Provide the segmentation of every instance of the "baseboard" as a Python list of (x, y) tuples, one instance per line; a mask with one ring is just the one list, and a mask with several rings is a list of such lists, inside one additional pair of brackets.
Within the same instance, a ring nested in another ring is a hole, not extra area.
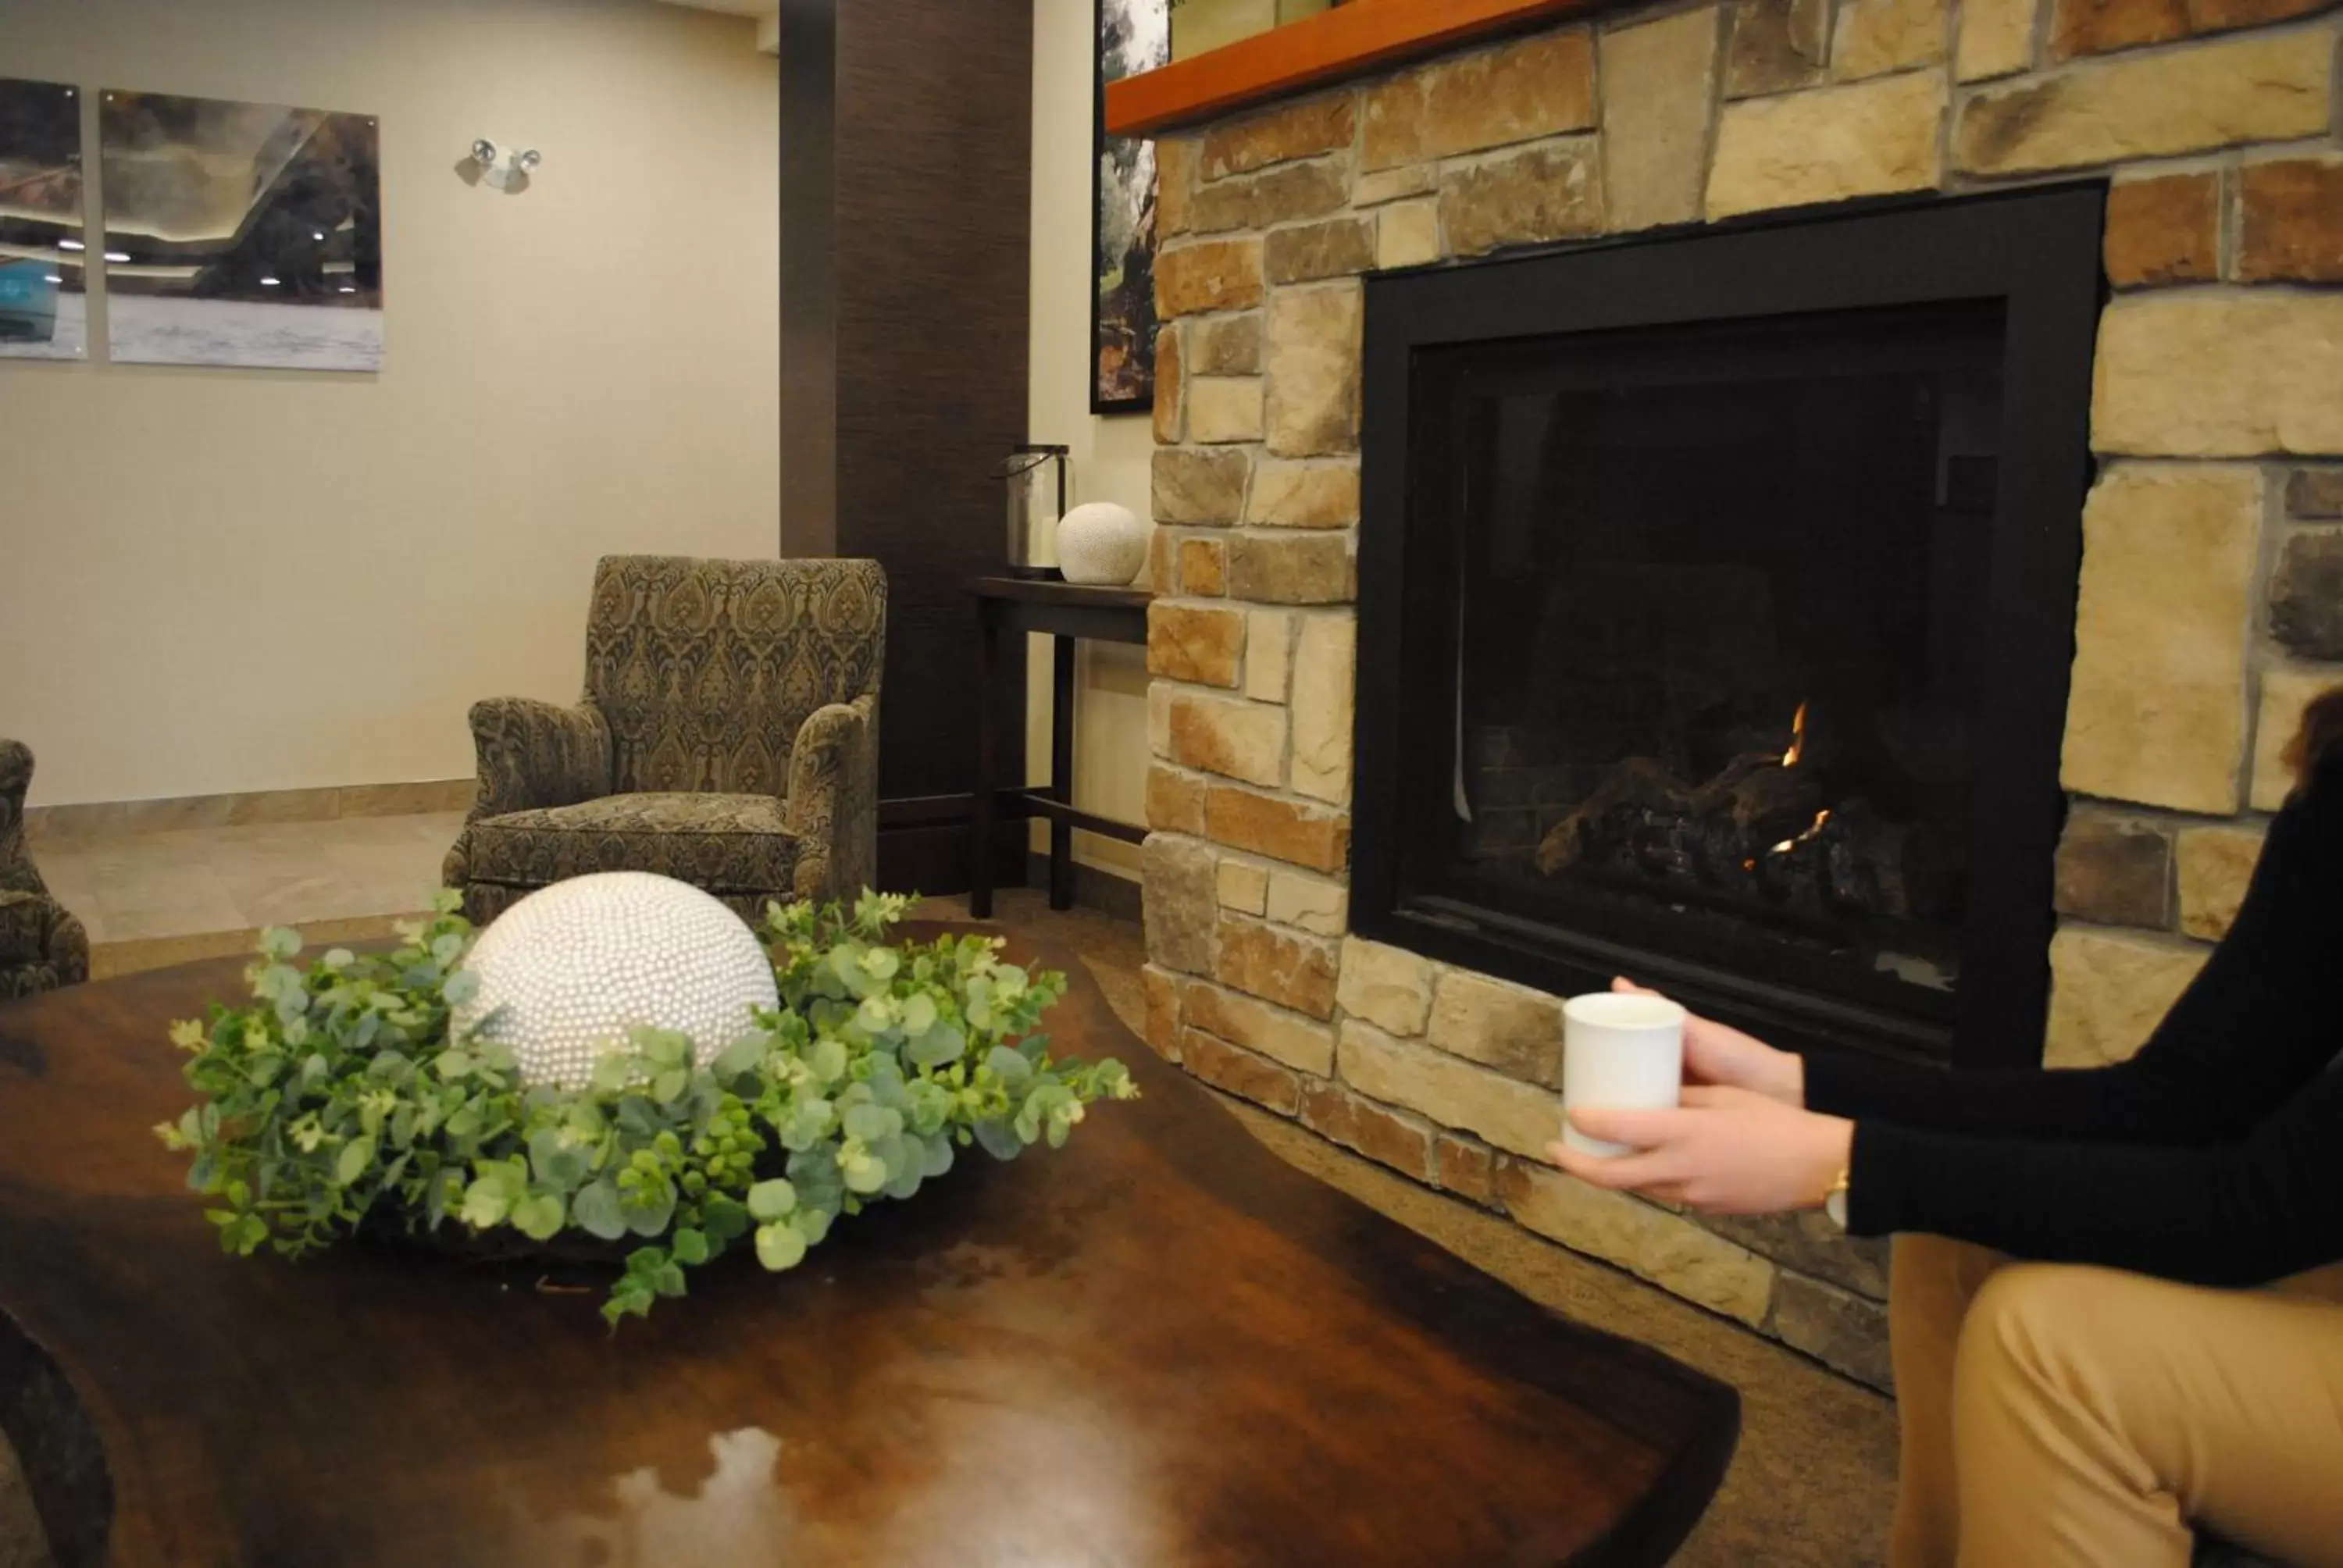
[[(1074, 904), (1134, 923), (1141, 920), (1141, 890), (1140, 882), (1104, 869), (1077, 861), (1074, 865)], [(1043, 853), (1029, 852), (1025, 870), (1025, 886), (1045, 890), (1049, 885), (1049, 858)]]
[(360, 785), (32, 807), (25, 812), (25, 829), (35, 838), (46, 835), (121, 835), (240, 825), (466, 811), (472, 804), (478, 788), (474, 779)]

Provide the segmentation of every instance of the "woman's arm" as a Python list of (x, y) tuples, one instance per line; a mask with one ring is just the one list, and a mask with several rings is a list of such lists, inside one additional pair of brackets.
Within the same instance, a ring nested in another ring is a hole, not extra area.
[(1868, 1121), (1855, 1124), (1848, 1204), (1849, 1229), (1859, 1235), (1916, 1230), (1971, 1241), (2029, 1259), (2100, 1264), (2210, 1286), (2253, 1286), (2343, 1259), (2343, 1072), (2328, 1071), (2240, 1141), (2203, 1148), (2150, 1148), (1950, 1135)]
[(1816, 1111), (1917, 1129), (2080, 1141), (2205, 1143), (2240, 1137), (2302, 1087), (2334, 1057), (2338, 1042), (2335, 1002), (2343, 968), (2343, 788), (2331, 777), (2313, 786), (2276, 821), (2233, 929), (2150, 1039), (2129, 1061), (2094, 1070), (1961, 1072), (1841, 1055), (1810, 1055), (1805, 1060), (1804, 1104)]

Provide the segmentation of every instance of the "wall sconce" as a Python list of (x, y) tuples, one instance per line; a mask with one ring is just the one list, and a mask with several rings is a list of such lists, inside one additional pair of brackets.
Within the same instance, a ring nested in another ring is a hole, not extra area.
[(477, 178), (509, 194), (528, 188), (530, 173), (542, 164), (541, 154), (535, 148), (515, 149), (507, 153), (489, 138), (483, 137), (475, 140), (471, 146), (469, 159), (478, 171)]

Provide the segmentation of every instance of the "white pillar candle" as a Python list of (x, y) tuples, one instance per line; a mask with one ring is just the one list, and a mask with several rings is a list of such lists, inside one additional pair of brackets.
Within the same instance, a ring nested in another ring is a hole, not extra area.
[(1658, 997), (1603, 991), (1572, 998), (1564, 1005), (1564, 1054), (1563, 1066), (1564, 1142), (1573, 1150), (1603, 1157), (1629, 1153), (1629, 1146), (1590, 1138), (1569, 1124), (1568, 1111), (1578, 1109), (1663, 1109), (1677, 1107), (1682, 1076), (1682, 1045), (1685, 1011), (1681, 1005)]

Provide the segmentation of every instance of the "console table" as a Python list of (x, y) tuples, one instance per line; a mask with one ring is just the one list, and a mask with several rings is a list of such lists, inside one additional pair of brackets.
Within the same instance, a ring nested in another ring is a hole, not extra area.
[[(1019, 820), (1040, 815), (1050, 819), (1050, 906), (1063, 910), (1073, 902), (1072, 830), (1077, 828), (1130, 843), (1143, 842), (1147, 829), (1077, 809), (1072, 806), (1074, 672), (1074, 641), (1079, 638), (1145, 645), (1150, 594), (1141, 589), (1078, 586), (1061, 581), (986, 577), (971, 583), (980, 621), (979, 743), (970, 908), (978, 920), (990, 917), (993, 888), (990, 849), (998, 810), (1005, 804)], [(1012, 717), (998, 712), (993, 695), (1003, 634), (1041, 633), (1051, 636), (1053, 651), (1051, 760), (1050, 784), (1040, 791), (1000, 779), (998, 734), (1002, 722), (1024, 723), (1022, 709)]]

